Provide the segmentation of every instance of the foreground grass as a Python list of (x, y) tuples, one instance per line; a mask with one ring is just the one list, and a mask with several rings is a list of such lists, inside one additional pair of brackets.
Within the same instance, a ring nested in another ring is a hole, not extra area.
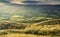
[(45, 26), (37, 25), (33, 25), (29, 27), (27, 27), (24, 29), (6, 29), (0, 30), (0, 35), (5, 35), (10, 33), (17, 34), (21, 34), (21, 33), (25, 34), (29, 34), (40, 35), (55, 35), (60, 36), (60, 25), (43, 25)]
[(60, 37), (60, 36), (56, 36), (46, 35), (39, 35), (27, 34), (16, 34), (11, 33), (4, 35), (0, 35), (0, 37)]
[[(0, 22), (0, 37), (56, 37), (60, 37), (60, 20), (56, 20), (48, 21), (50, 20), (46, 21), (45, 23), (45, 21), (37, 23), (24, 23), (14, 22), (16, 23), (8, 22)], [(47, 36), (47, 35), (48, 35), (49, 36)]]

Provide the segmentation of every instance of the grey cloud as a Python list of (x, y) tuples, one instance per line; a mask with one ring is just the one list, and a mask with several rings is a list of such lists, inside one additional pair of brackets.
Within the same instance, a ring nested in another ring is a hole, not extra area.
[[(57, 5), (55, 4), (60, 4), (60, 0), (21, 0), (24, 1), (40, 1), (42, 5), (43, 4), (52, 4)], [(7, 1), (7, 2), (12, 0), (0, 0), (3, 1)]]

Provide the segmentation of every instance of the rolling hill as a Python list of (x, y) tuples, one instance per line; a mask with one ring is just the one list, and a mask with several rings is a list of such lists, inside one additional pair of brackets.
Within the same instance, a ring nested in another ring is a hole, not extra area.
[[(14, 37), (14, 35), (16, 35), (16, 37), (25, 37), (26, 36), (27, 37), (27, 35), (28, 35), (28, 37), (30, 37), (30, 36), (32, 37), (34, 36), (37, 35), (36, 37), (38, 37), (38, 36), (40, 37), (39, 35), (48, 35), (47, 37), (49, 37), (51, 35), (51, 37), (54, 37), (56, 35), (59, 37), (60, 36), (60, 6), (59, 5), (39, 5), (37, 6), (37, 5), (20, 5), (20, 4), (13, 4), (6, 1), (2, 1), (2, 0), (0, 0), (0, 35), (1, 35), (1, 37), (5, 36), (5, 37), (8, 37), (9, 36), (10, 37), (10, 35), (11, 35), (11, 37), (13, 36)], [(33, 36), (32, 34), (34, 34)], [(19, 36), (22, 35), (22, 36)], [(44, 37), (44, 36), (41, 36)], [(12, 34), (12, 35), (11, 35)], [(17, 34), (17, 35), (16, 34)], [(29, 34), (29, 35), (28, 34)]]

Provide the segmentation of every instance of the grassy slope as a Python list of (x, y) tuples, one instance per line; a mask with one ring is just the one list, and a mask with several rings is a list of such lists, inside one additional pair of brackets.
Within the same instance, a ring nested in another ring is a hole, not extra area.
[(4, 35), (0, 36), (1, 37), (60, 37), (60, 36), (56, 36), (46, 35), (47, 36), (43, 35), (45, 36), (40, 35), (36, 35), (30, 34), (6, 34), (8, 35)]
[[(6, 21), (5, 22), (2, 22), (0, 21), (0, 29), (2, 29), (0, 30), (0, 35), (1, 35), (0, 37), (44, 37), (44, 36), (36, 36), (36, 35), (31, 35), (31, 34), (37, 34), (37, 35), (46, 35), (47, 34), (47, 35), (56, 35), (56, 34), (59, 35), (59, 36), (46, 36), (46, 37), (59, 37), (60, 36), (60, 23), (57, 23), (57, 24), (55, 23), (56, 21), (54, 22), (54, 20), (53, 20), (53, 23), (51, 21), (50, 22), (44, 22), (44, 23), (42, 21), (43, 25), (40, 24), (40, 22), (37, 23), (11, 23), (11, 22), (6, 22)], [(27, 9), (23, 7), (23, 8), (21, 9), (22, 10), (24, 11), (26, 9), (26, 10), (29, 10), (27, 12), (24, 12), (22, 13), (22, 11), (19, 10), (20, 9), (19, 7), (16, 8), (16, 6), (14, 7), (2, 3), (0, 3), (1, 6), (1, 9), (0, 10), (1, 12), (6, 12), (6, 14), (5, 13), (3, 15), (5, 14), (5, 15), (8, 14), (9, 15), (9, 14), (12, 14), (13, 15), (13, 14), (15, 15), (16, 14), (16, 9), (17, 9), (18, 12), (17, 12), (18, 15), (21, 12), (22, 15), (23, 13), (27, 13), (28, 15), (30, 13), (29, 11), (31, 10), (31, 11), (34, 11), (35, 13), (32, 12), (32, 14), (36, 15), (36, 12), (38, 11), (37, 8), (33, 7), (33, 10), (31, 6), (30, 9), (29, 8)], [(60, 12), (60, 11), (58, 12), (59, 9), (58, 10), (56, 9), (57, 10), (56, 13), (53, 13), (53, 14), (56, 14), (57, 13), (57, 15), (60, 14), (59, 12)], [(45, 10), (43, 10), (42, 12), (45, 13)], [(25, 33), (25, 34), (20, 34), (20, 33)], [(57, 22), (60, 22), (60, 20), (57, 21)], [(7, 13), (11, 11), (11, 13)], [(48, 23), (52, 23), (52, 24), (48, 24)], [(54, 12), (53, 10), (51, 13)], [(49, 10), (47, 12), (49, 12)], [(39, 14), (39, 12), (37, 14)], [(35, 8), (35, 11), (34, 8)], [(2, 11), (2, 10), (4, 10)], [(9, 10), (7, 11), (7, 10)], [(12, 12), (14, 12), (12, 13)], [(14, 29), (16, 29), (14, 30)], [(17, 29), (19, 29), (17, 30)], [(1, 31), (1, 30), (3, 30)], [(17, 34), (17, 33), (19, 33)], [(39, 9), (39, 8), (38, 8)], [(14, 10), (13, 9), (14, 9)], [(32, 9), (32, 10), (31, 9)], [(47, 9), (46, 9), (47, 10)], [(29, 12), (29, 13), (28, 13)], [(58, 12), (58, 13), (57, 12)], [(49, 14), (49, 13), (48, 13)], [(25, 15), (26, 15), (26, 14)], [(29, 16), (30, 16), (30, 15)], [(55, 23), (55, 24), (54, 23)], [(7, 30), (6, 29), (7, 29)], [(6, 34), (6, 35), (5, 35)]]
[[(56, 19), (58, 20), (52, 20), (54, 21), (52, 22), (52, 21), (48, 21), (47, 25), (45, 21), (45, 25), (38, 24), (32, 23), (17, 23), (5, 22), (7, 21), (0, 23), (0, 30), (1, 28), (0, 33), (2, 35), (11, 33), (16, 34), (25, 33), (26, 34), (30, 34), (43, 35), (60, 35), (60, 23), (59, 22), (60, 20)], [(56, 23), (54, 23), (54, 22), (58, 22)], [(51, 23), (53, 24), (49, 24), (51, 25), (48, 24)], [(39, 23), (40, 23), (40, 22), (39, 21)], [(43, 23), (44, 23), (44, 22), (43, 21)], [(7, 26), (7, 27), (6, 28), (6, 26)]]

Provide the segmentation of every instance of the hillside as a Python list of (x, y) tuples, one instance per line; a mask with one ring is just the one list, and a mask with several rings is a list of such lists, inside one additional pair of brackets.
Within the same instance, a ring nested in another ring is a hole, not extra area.
[[(34, 6), (30, 6), (18, 5), (11, 4), (7, 3), (9, 4), (4, 3), (0, 3), (1, 6), (0, 9), (1, 14), (0, 12), (0, 17), (7, 18), (8, 17), (9, 18), (13, 16), (17, 16), (15, 15), (20, 16), (21, 16), (25, 18), (29, 18), (36, 17), (34, 18), (39, 17), (45, 17), (50, 18), (48, 17), (52, 18), (56, 18), (60, 17), (60, 12), (59, 14), (60, 10), (59, 12), (60, 8), (57, 4), (57, 6), (52, 5), (54, 6), (50, 5), (46, 5)], [(28, 13), (28, 17), (27, 15)]]
[(16, 4), (12, 4), (8, 2), (0, 0), (0, 37), (60, 37), (60, 6), (58, 5), (37, 5), (39, 6), (35, 5), (22, 5)]

